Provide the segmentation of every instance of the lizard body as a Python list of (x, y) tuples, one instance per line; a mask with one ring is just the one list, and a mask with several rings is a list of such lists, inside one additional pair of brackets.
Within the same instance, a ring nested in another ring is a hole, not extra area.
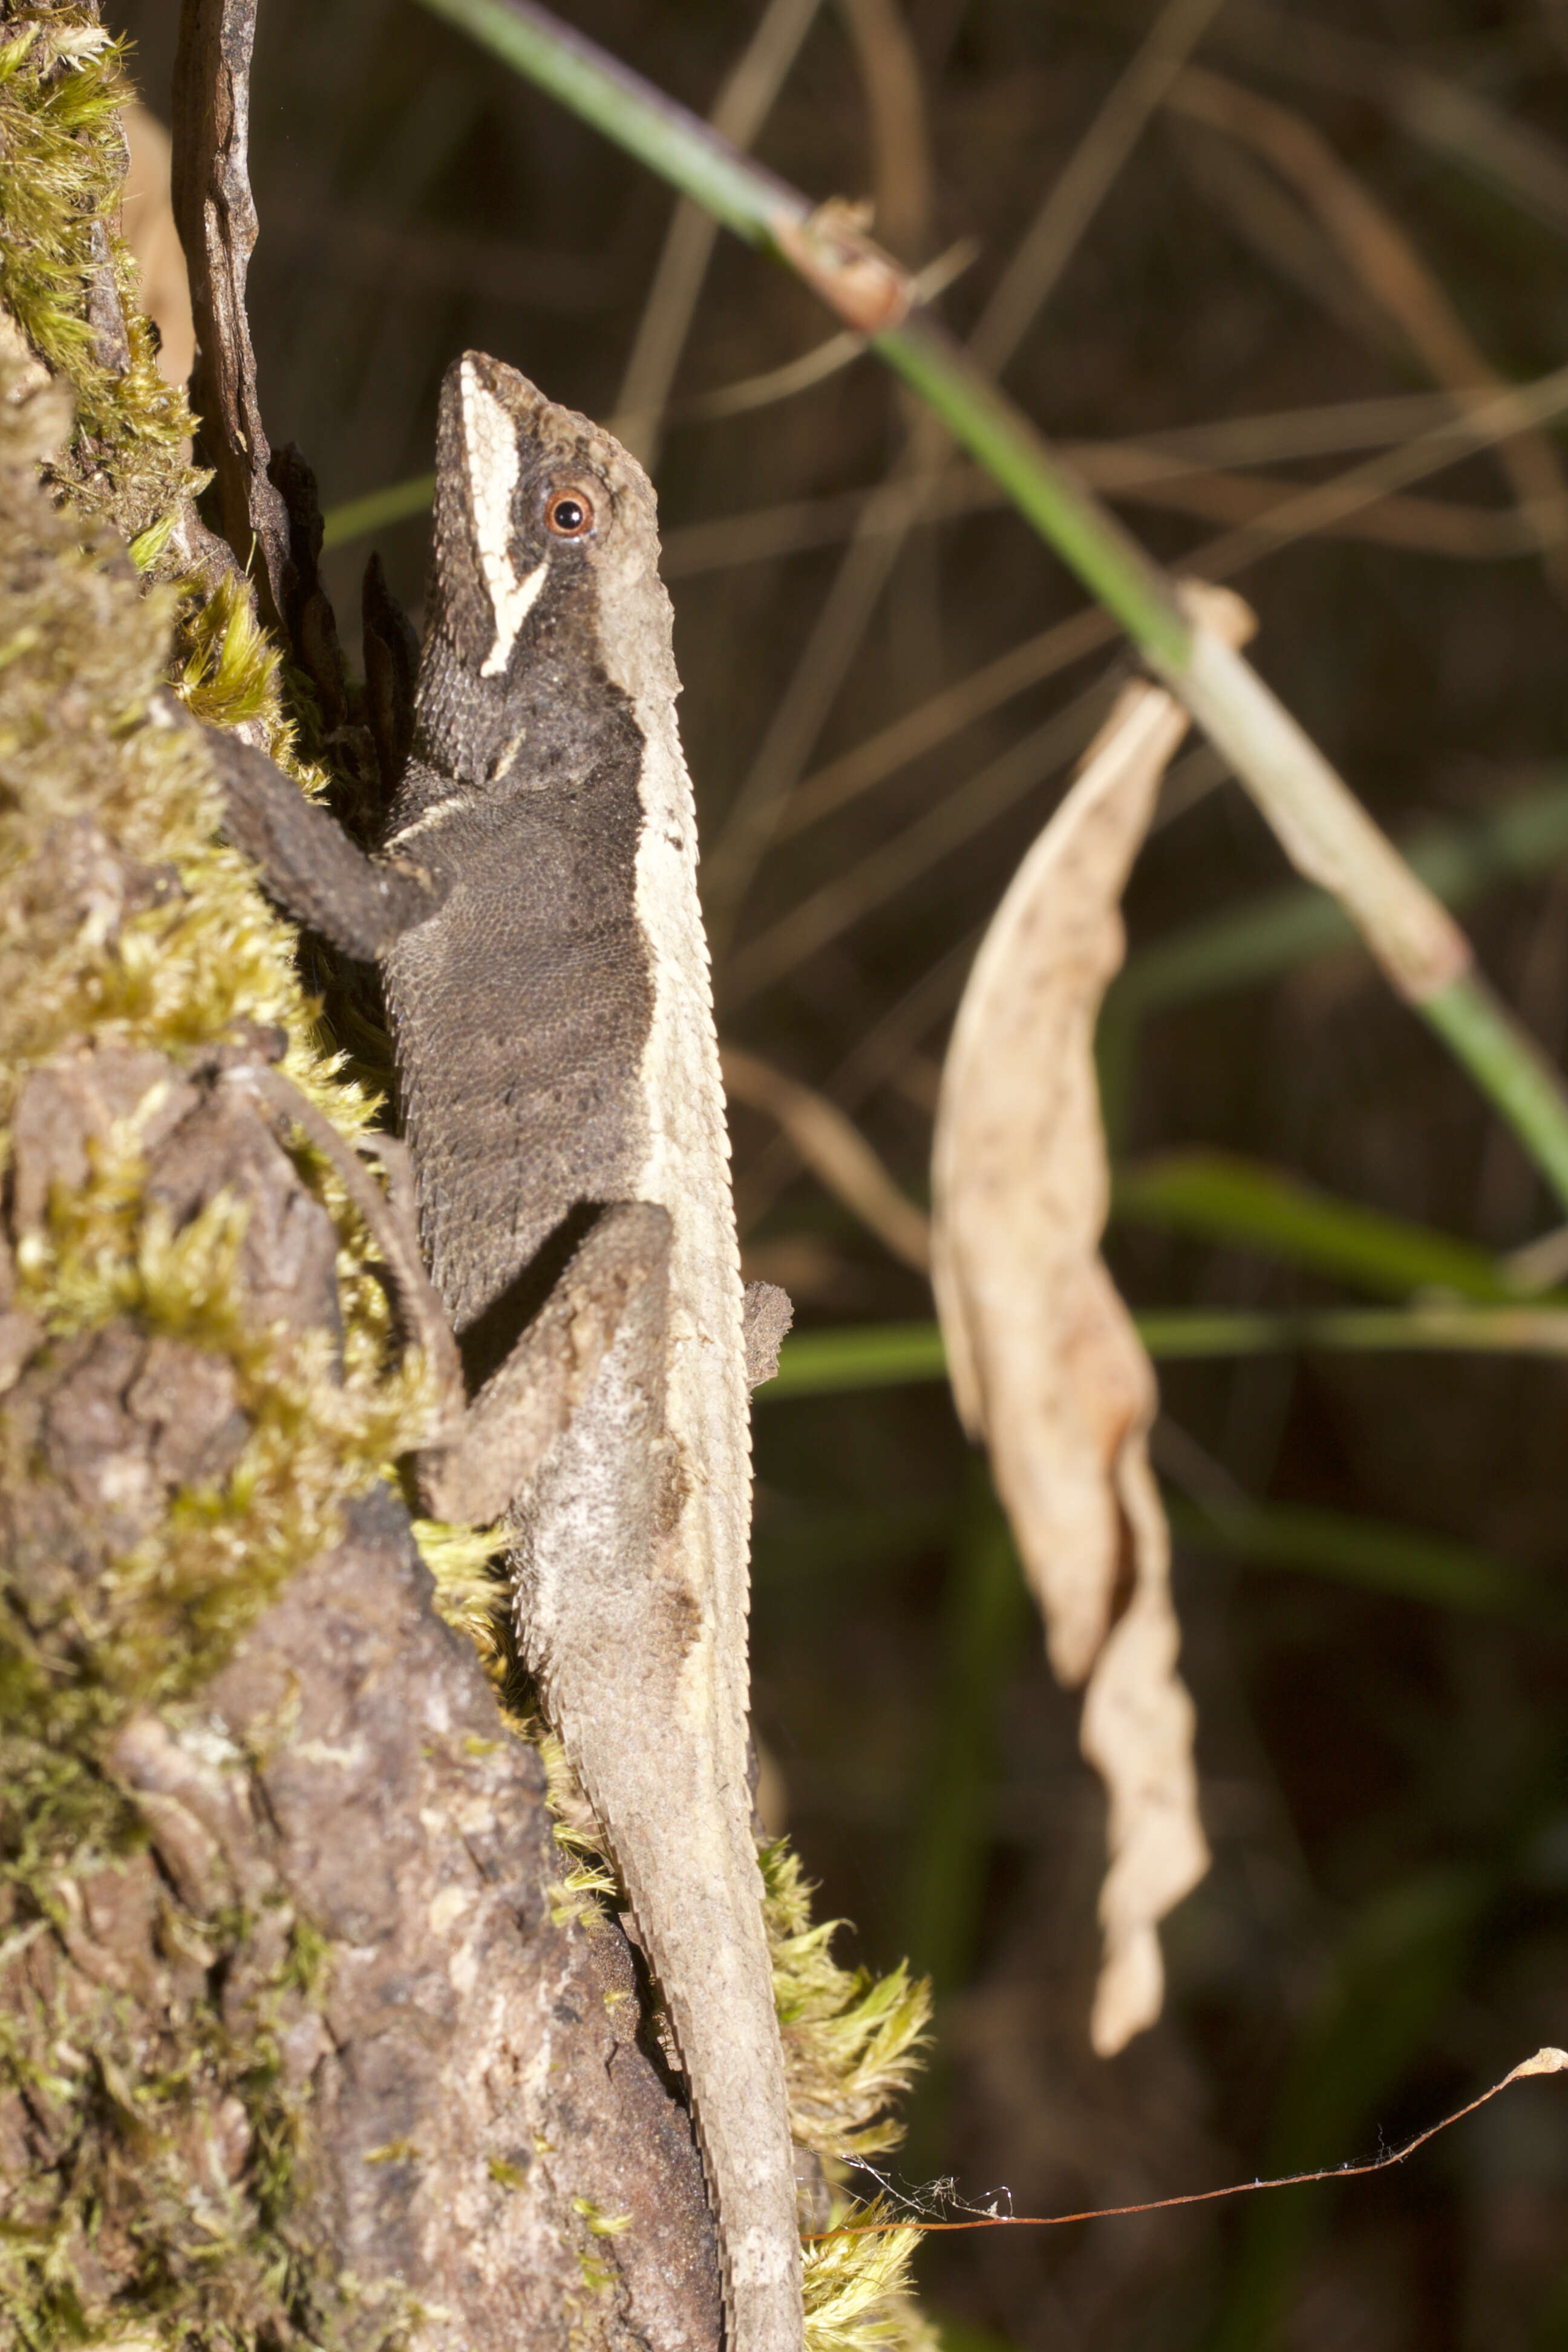
[(802, 2336), (798, 2228), (782, 2056), (762, 1914), (747, 1769), (747, 1580), (751, 1449), (741, 1288), (705, 940), (697, 897), (695, 812), (675, 720), (676, 678), (650, 486), (609, 435), (548, 402), (514, 370), (469, 352), (448, 372), (440, 400), (432, 588), (415, 699), (413, 740), (379, 859), (366, 856), (258, 755), (232, 745), (219, 755), (233, 834), (281, 901), (351, 953), (379, 960), (395, 1045), (404, 1132), (414, 1159), (424, 1253), (479, 1397), (421, 1465), (422, 1486), (443, 1516), (480, 1519), (507, 1508), (519, 1636), (550, 1715), (606, 1834), (673, 2024), (718, 2224), (730, 2352), (798, 2352)]

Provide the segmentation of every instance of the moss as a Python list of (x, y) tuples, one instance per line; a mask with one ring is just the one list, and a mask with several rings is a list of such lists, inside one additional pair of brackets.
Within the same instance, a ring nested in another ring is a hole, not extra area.
[(901, 2134), (891, 2105), (908, 2087), (919, 2064), (930, 2015), (930, 1987), (911, 1979), (904, 1963), (885, 1976), (838, 1966), (830, 1947), (840, 1922), (811, 1922), (809, 1887), (798, 1859), (782, 1839), (764, 1848), (761, 1856), (765, 1887), (765, 1913), (774, 1969), (775, 1998), (785, 2047), (794, 2135), (797, 2142), (828, 2163), (858, 2160), (897, 2146)]
[(631, 2214), (606, 2215), (589, 2200), (576, 2197), (571, 2200), (573, 2210), (583, 2221), (592, 2236), (601, 2239), (615, 2237), (632, 2226)]
[[(142, 1213), (135, 1187), (141, 1162), (133, 1156), (106, 1171), (101, 1162), (84, 1190), (53, 1202), (47, 1244), (20, 1255), (18, 1296), (57, 1338), (127, 1315), (145, 1335), (165, 1333), (229, 1360), (237, 1376), (237, 1401), (251, 1427), (240, 1456), (223, 1482), (183, 1490), (149, 1536), (121, 1555), (96, 1590), (72, 1592), (58, 1634), (35, 1606), (29, 1612), (30, 1649), (16, 1645), (9, 1675), (13, 1723), (28, 1722), (50, 1747), (94, 1743), (111, 1731), (131, 1706), (158, 1706), (187, 1695), (208, 1677), (290, 1570), (336, 1539), (342, 1496), (363, 1490), (408, 1433), (409, 1383), (366, 1368), (339, 1383), (334, 1338), (324, 1331), (301, 1339), (247, 1331), (233, 1307), (232, 1266), (244, 1227), (232, 1204), (220, 1197), (176, 1235), (160, 1213)], [(26, 1475), (24, 1463), (7, 1463), (11, 1476)]]
[[(84, 6), (37, 5), (0, 40), (0, 298), (51, 373), (71, 383), (79, 427), (52, 468), (80, 513), (110, 519), (126, 539), (150, 548), (149, 533), (163, 532), (199, 479), (184, 453), (192, 426), (184, 396), (158, 374), (153, 332), (136, 307), (134, 266), (113, 224), (126, 163), (117, 114), (131, 94), (122, 72), (121, 50)], [(100, 323), (115, 296), (122, 316), (123, 342)]]
[(204, 602), (193, 597), (184, 621), (181, 660), (174, 683), (184, 703), (200, 721), (216, 727), (230, 727), (258, 719), (276, 724), (279, 655), (256, 617), (249, 597), (237, 577), (228, 577)]
[(840, 1922), (812, 1922), (810, 1888), (798, 1858), (781, 1839), (762, 1849), (765, 1916), (773, 1963), (775, 1999), (783, 2036), (794, 2138), (817, 2158), (828, 2193), (827, 2210), (814, 2219), (814, 2231), (858, 2224), (861, 2234), (809, 2238), (803, 2252), (807, 2352), (933, 2352), (936, 2338), (910, 2299), (910, 2268), (921, 2234), (914, 2227), (871, 2235), (866, 2226), (886, 2220), (879, 2202), (860, 2204), (844, 2192), (854, 2163), (897, 2146), (902, 2130), (893, 2107), (919, 2068), (930, 2015), (930, 1989), (902, 1964), (885, 1976), (838, 1965), (830, 1948)]
[(921, 2234), (916, 2228), (899, 2228), (876, 2235), (868, 2228), (888, 2219), (879, 2203), (856, 2208), (839, 2200), (832, 2211), (831, 2225), (849, 2221), (860, 2225), (859, 2231), (807, 2244), (805, 2251), (805, 2338), (808, 2352), (874, 2352), (874, 2347), (886, 2347), (886, 2352), (939, 2352), (940, 2339), (934, 2327), (920, 2315), (909, 2296), (909, 2268)]

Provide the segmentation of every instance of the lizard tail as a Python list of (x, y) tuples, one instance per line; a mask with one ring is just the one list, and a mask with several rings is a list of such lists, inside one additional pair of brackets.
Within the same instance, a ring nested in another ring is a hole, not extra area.
[(651, 1278), (633, 1291), (613, 1345), (518, 1512), (512, 1564), (519, 1636), (551, 1720), (606, 1834), (675, 2033), (718, 2230), (729, 2352), (804, 2352), (801, 2253), (783, 2054), (763, 1912), (763, 1885), (752, 1832), (743, 1718), (714, 1653), (721, 1636), (702, 1565), (690, 1472), (663, 1421), (666, 1285)]

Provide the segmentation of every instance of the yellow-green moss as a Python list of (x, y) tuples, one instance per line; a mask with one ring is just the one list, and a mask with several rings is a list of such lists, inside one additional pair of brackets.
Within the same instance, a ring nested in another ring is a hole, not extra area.
[[(183, 453), (192, 425), (184, 394), (163, 382), (156, 366), (154, 339), (134, 299), (134, 267), (114, 225), (125, 165), (117, 112), (131, 94), (122, 72), (121, 50), (85, 7), (41, 2), (0, 36), (0, 298), (47, 365), (73, 386), (79, 423), (70, 445), (54, 462), (79, 512), (110, 518), (128, 541), (163, 530), (198, 479)], [(106, 268), (121, 296), (128, 351), (111, 365), (88, 313), (94, 276)]]
[(940, 2352), (940, 2336), (910, 2300), (909, 2272), (921, 2232), (913, 2227), (872, 2231), (889, 2218), (880, 2203), (859, 2207), (836, 2200), (830, 2221), (861, 2225), (847, 2234), (807, 2243), (805, 2250), (805, 2342), (809, 2352)]
[[(774, 1994), (784, 2042), (793, 2137), (817, 2158), (831, 2195), (828, 2212), (813, 2225), (816, 2230), (884, 2221), (880, 2204), (861, 2205), (845, 2192), (853, 2162), (896, 2147), (903, 2135), (895, 2106), (920, 2066), (931, 2007), (928, 1984), (910, 1978), (906, 1964), (881, 1977), (866, 1969), (844, 1969), (830, 1948), (840, 1922), (811, 1920), (811, 1888), (797, 1856), (782, 1838), (762, 1849), (764, 1913), (773, 1965)], [(911, 2229), (808, 2241), (803, 2252), (807, 2352), (934, 2352), (935, 2337), (909, 2298), (910, 2270), (920, 2232)]]
[(848, 2162), (896, 2147), (902, 2134), (893, 2109), (919, 2066), (930, 2014), (930, 1987), (910, 1978), (905, 1963), (881, 1978), (864, 1969), (844, 1969), (833, 1958), (831, 1947), (840, 1921), (811, 1922), (811, 1891), (800, 1862), (783, 1839), (762, 1849), (765, 1916), (773, 1965), (775, 1998), (785, 2048), (794, 2137), (826, 2163)]

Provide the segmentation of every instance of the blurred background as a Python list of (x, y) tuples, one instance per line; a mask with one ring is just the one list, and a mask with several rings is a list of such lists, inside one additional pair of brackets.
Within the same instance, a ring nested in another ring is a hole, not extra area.
[[(1551, 1360), (1315, 1351), (1164, 1365), (1155, 1451), (1178, 1533), (1177, 1590), (1215, 1869), (1168, 1925), (1165, 2020), (1110, 2064), (1088, 2051), (1104, 1815), (984, 1478), (938, 1384), (759, 1401), (754, 1687), (774, 1807), (869, 1965), (908, 1955), (937, 1981), (939, 2041), (893, 2174), (1038, 2213), (1148, 2199), (1393, 2146), (1544, 2042), (1568, 2043), (1567, 1370)], [(1378, 815), (1460, 902), (1486, 970), (1555, 1060), (1568, 1044), (1568, 527), (1563, 437), (1550, 427), (1434, 472), (1410, 447), (1489, 381), (1533, 379), (1568, 359), (1568, 10), (1560, 0), (1237, 0), (1156, 9), (1149, 0), (568, 0), (570, 20), (704, 113), (725, 89), (764, 160), (814, 194), (870, 198), (883, 241), (945, 282), (940, 307), (1161, 557), (1235, 580), (1260, 614), (1258, 662)], [(482, 347), (632, 439), (658, 478), (725, 1042), (747, 1269), (787, 1285), (804, 1328), (930, 1318), (910, 1223), (804, 1166), (798, 1082), (838, 1108), (920, 1204), (944, 1039), (978, 935), (1128, 667), (1050, 552), (922, 428), (898, 388), (795, 283), (731, 242), (666, 251), (669, 194), (411, 0), (262, 0), (253, 90), (251, 316), (268, 433), (308, 454), (332, 523), (327, 579), (350, 645), (371, 546), (419, 623), (437, 385), (457, 352)], [(1174, 764), (1127, 905), (1131, 957), (1102, 1036), (1118, 1197), (1107, 1254), (1135, 1306), (1275, 1309), (1406, 1296), (1447, 1276), (1475, 1297), (1568, 1276), (1548, 1197), (1478, 1095), (1304, 891), (1237, 788), (1201, 746)], [(1531, 2083), (1392, 2175), (1139, 2219), (928, 2240), (921, 2289), (952, 2352), (1568, 2347), (1568, 2097)], [(175, 11), (163, 0), (107, 0), (149, 107), (166, 120)], [(1258, 519), (1302, 486), (1372, 465), (1388, 491), (1326, 530), (1270, 531)], [(938, 474), (913, 520), (895, 481), (914, 466)], [(1402, 1223), (1334, 1216), (1321, 1194)], [(1412, 1223), (1468, 1245), (1446, 1260)]]

